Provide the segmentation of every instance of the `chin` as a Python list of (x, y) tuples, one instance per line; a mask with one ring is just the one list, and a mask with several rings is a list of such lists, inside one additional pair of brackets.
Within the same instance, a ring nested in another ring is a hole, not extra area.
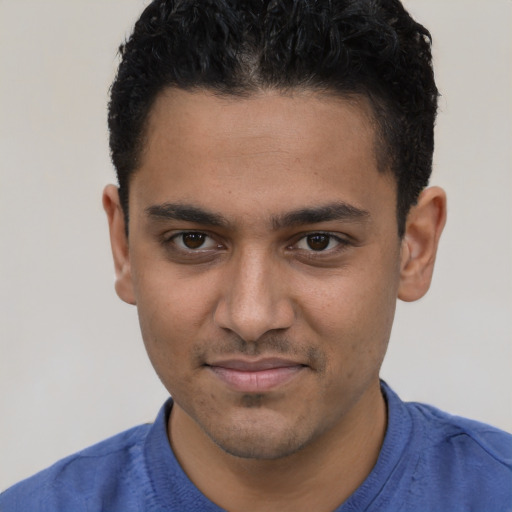
[(205, 431), (212, 441), (225, 452), (238, 458), (264, 460), (274, 460), (287, 457), (299, 451), (312, 440), (313, 436), (303, 430), (303, 424), (301, 431), (296, 427), (292, 428), (281, 425), (269, 424), (249, 420), (243, 424), (238, 423), (225, 428), (220, 432)]
[(287, 457), (299, 451), (303, 447), (303, 443), (298, 443), (291, 439), (287, 439), (280, 442), (274, 440), (264, 439), (255, 436), (255, 439), (247, 439), (243, 440), (239, 439), (233, 442), (233, 440), (213, 440), (223, 451), (235, 457), (246, 459), (261, 460), (275, 460)]

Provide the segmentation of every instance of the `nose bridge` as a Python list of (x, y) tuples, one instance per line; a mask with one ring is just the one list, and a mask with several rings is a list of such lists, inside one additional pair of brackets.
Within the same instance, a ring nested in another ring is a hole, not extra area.
[(284, 329), (290, 326), (293, 319), (293, 309), (285, 293), (281, 281), (278, 276), (279, 270), (279, 264), (269, 251), (260, 247), (249, 246), (238, 251), (229, 264), (229, 270), (226, 275), (227, 282), (222, 296), (216, 310), (216, 320), (218, 325), (234, 332), (246, 341), (255, 341), (269, 330)]

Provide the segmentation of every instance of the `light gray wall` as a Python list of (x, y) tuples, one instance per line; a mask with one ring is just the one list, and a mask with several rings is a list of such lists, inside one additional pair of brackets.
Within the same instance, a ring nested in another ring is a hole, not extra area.
[[(120, 302), (113, 291), (113, 269), (100, 196), (104, 183), (115, 181), (108, 156), (106, 121), (107, 90), (116, 67), (116, 49), (145, 2), (134, 0), (0, 0), (0, 489), (70, 453), (136, 424), (152, 420), (166, 395), (148, 363), (139, 334), (135, 309)], [(512, 430), (512, 206), (512, 123), (511, 31), (512, 3), (508, 0), (407, 0), (406, 5), (433, 33), (438, 82), (442, 93), (433, 182), (446, 188), (449, 198), (449, 219), (438, 260), (436, 276), (429, 296), (417, 304), (400, 304), (383, 377), (406, 399), (423, 401)]]

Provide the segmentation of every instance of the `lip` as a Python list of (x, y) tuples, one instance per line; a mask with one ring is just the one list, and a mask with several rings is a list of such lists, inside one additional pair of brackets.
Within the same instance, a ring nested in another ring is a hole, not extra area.
[(285, 384), (292, 380), (308, 367), (304, 365), (294, 361), (278, 358), (269, 358), (252, 361), (241, 359), (231, 359), (212, 362), (205, 366), (218, 378), (231, 389), (239, 392), (252, 393), (269, 391)]

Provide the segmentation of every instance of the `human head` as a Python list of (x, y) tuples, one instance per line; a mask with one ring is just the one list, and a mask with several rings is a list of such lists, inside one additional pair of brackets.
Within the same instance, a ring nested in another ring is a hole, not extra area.
[(273, 89), (281, 90), (304, 89), (348, 97), (363, 96), (371, 103), (377, 138), (376, 154), (381, 172), (392, 172), (397, 185), (397, 215), (399, 236), (403, 235), (407, 213), (429, 181), (432, 166), (433, 130), (437, 106), (437, 92), (432, 71), (429, 32), (411, 18), (398, 0), (195, 0), (154, 0), (141, 15), (130, 38), (120, 49), (122, 60), (112, 88), (109, 109), (110, 149), (119, 180), (121, 202), (128, 227), (128, 192), (131, 175), (137, 170), (144, 147), (145, 123), (157, 96), (168, 87), (190, 90), (208, 90), (220, 95), (247, 96), (260, 90)]
[[(200, 12), (178, 3), (170, 14), (168, 3), (143, 17), (157, 35), (147, 38), (134, 29), (139, 48), (124, 47), (124, 60), (157, 62), (160, 67), (122, 77), (116, 83), (128, 84), (125, 100), (110, 111), (140, 121), (129, 149), (133, 175), (125, 175), (124, 203), (116, 186), (106, 186), (102, 200), (108, 217), (116, 274), (116, 291), (122, 300), (137, 307), (142, 336), (153, 367), (174, 400), (169, 429), (173, 447), (202, 444), (210, 462), (226, 455), (259, 460), (279, 459), (326, 444), (333, 435), (340, 442), (347, 434), (379, 423), (377, 439), (384, 433), (385, 413), (378, 375), (391, 332), (396, 300), (416, 300), (427, 291), (445, 215), (444, 193), (435, 187), (423, 191), (406, 217), (404, 237), (397, 228), (397, 181), (390, 170), (397, 158), (384, 142), (401, 138), (393, 130), (407, 125), (405, 113), (396, 114), (394, 125), (384, 113), (399, 110), (385, 95), (359, 53), (357, 73), (367, 81), (358, 83), (350, 70), (355, 58), (346, 53), (351, 65), (341, 66), (346, 73), (337, 90), (319, 81), (320, 72), (306, 72), (297, 57), (286, 61), (279, 47), (310, 48), (310, 67), (317, 68), (309, 35), (286, 43), (281, 28), (272, 22), (273, 5), (262, 15), (268, 36), (250, 35), (258, 20), (256, 14), (214, 16), (219, 4), (198, 4)], [(200, 42), (194, 44), (196, 59), (191, 59), (183, 36), (183, 49), (161, 33), (208, 33), (213, 41), (232, 38), (233, 17), (246, 27), (236, 44), (223, 42), (217, 54)], [(324, 9), (313, 15), (304, 3), (297, 4), (296, 13), (278, 16), (282, 26), (300, 25), (295, 19), (339, 18)], [(170, 59), (161, 57), (169, 47), (192, 63), (193, 72), (165, 75)], [(140, 88), (131, 85), (142, 78), (151, 99), (136, 117), (129, 97), (139, 96)], [(273, 46), (271, 66), (267, 62), (265, 40), (282, 40)], [(213, 27), (225, 27), (219, 33), (197, 25), (213, 16)], [(330, 72), (321, 72), (334, 82), (340, 71), (334, 66)], [(259, 43), (259, 54), (248, 52), (249, 42)], [(182, 22), (176, 28), (166, 20), (178, 17)], [(166, 30), (153, 27), (164, 16)], [(366, 60), (373, 60), (372, 52), (366, 47)], [(232, 58), (231, 75), (224, 72)], [(111, 116), (114, 125), (122, 119)], [(129, 233), (125, 217), (129, 213)]]

